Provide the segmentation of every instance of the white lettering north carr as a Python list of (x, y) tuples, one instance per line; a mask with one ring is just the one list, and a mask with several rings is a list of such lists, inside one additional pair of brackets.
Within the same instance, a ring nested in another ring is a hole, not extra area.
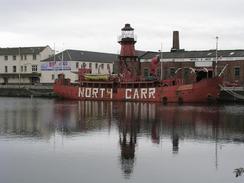
[(131, 99), (131, 97), (132, 89), (126, 89), (125, 92), (125, 98), (127, 99)]
[(91, 90), (92, 92), (91, 88), (86, 88), (85, 92), (85, 96), (86, 98), (90, 98), (92, 95)]
[(155, 94), (156, 90), (155, 88), (149, 88), (149, 98), (155, 98)]
[(98, 90), (98, 88), (93, 88), (93, 93), (92, 91), (94, 98), (97, 98)]
[(126, 100), (131, 99), (153, 99), (155, 98), (155, 94), (156, 90), (155, 88), (149, 88), (133, 89), (127, 88), (125, 91), (125, 99), (128, 99)]
[(113, 91), (112, 89), (98, 88), (79, 88), (78, 93), (78, 97), (81, 98), (83, 97), (88, 98), (100, 98), (98, 97), (102, 98), (104, 97), (108, 98), (108, 97), (112, 99), (113, 95)]
[(107, 89), (107, 93), (110, 97), (112, 100), (113, 94), (113, 89)]
[(104, 96), (104, 94), (105, 88), (100, 88), (101, 96), (102, 99)]
[[(79, 88), (78, 93), (78, 97), (83, 98), (81, 97), (90, 98), (108, 98), (112, 99), (113, 97), (113, 89), (97, 88)], [(132, 99), (154, 99), (156, 90), (155, 88), (146, 88), (134, 89), (129, 88), (125, 89), (125, 99), (129, 100)]]
[(147, 97), (147, 88), (142, 88), (141, 90), (140, 88), (141, 95), (141, 99), (146, 99)]
[(78, 96), (79, 98), (84, 97), (84, 88), (79, 88), (78, 92)]
[(139, 94), (137, 88), (134, 92), (133, 98), (139, 98)]

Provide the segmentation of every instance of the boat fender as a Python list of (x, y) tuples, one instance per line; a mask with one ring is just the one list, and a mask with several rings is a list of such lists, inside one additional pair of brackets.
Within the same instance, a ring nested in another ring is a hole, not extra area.
[(183, 104), (183, 99), (184, 98), (180, 97), (178, 98), (178, 102), (180, 105)]
[(166, 105), (167, 103), (167, 97), (163, 97), (162, 100), (163, 104)]
[(214, 99), (212, 95), (210, 94), (208, 94), (207, 99), (208, 103), (211, 103), (209, 104), (213, 103)]

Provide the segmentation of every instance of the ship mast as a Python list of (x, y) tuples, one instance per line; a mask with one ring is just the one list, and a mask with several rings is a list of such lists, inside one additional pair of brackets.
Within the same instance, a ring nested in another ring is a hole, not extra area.
[(162, 47), (163, 47), (161, 42), (160, 56), (160, 80), (163, 80), (163, 52)]
[(216, 38), (216, 52), (215, 65), (215, 76), (219, 75), (218, 74), (217, 68), (218, 56), (218, 41), (219, 37), (217, 35)]

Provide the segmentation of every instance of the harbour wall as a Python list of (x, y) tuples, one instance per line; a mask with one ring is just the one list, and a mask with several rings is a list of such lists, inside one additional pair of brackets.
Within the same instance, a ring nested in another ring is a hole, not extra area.
[(52, 85), (0, 85), (0, 97), (37, 97), (50, 98), (54, 98), (58, 96), (53, 92), (53, 88)]

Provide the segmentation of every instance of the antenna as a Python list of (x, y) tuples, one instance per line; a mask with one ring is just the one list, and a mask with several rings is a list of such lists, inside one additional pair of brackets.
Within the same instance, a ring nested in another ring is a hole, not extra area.
[(218, 74), (217, 69), (218, 55), (218, 41), (219, 37), (217, 35), (216, 38), (216, 54), (215, 67), (215, 76), (219, 75)]
[(56, 74), (55, 67), (56, 62), (55, 53), (56, 55), (55, 51), (56, 53), (55, 46), (55, 42), (54, 44), (54, 55), (53, 64), (54, 78), (54, 82), (55, 80), (55, 72)]

